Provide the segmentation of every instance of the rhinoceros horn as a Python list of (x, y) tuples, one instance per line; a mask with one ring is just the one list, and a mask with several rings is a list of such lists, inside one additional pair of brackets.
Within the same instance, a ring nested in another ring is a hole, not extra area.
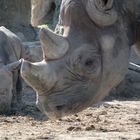
[(97, 25), (102, 26), (107, 26), (111, 25), (117, 21), (117, 17), (118, 17), (117, 13), (114, 9), (113, 4), (114, 0), (87, 0), (86, 6), (86, 10), (89, 16)]
[(42, 28), (39, 33), (40, 40), (43, 52), (43, 55), (44, 59), (57, 59), (63, 57), (65, 55), (69, 48), (69, 44), (67, 40), (63, 37), (59, 35), (56, 34), (49, 29), (43, 28)]
[(14, 62), (6, 65), (5, 67), (10, 71), (12, 71), (16, 70), (20, 68), (21, 60)]

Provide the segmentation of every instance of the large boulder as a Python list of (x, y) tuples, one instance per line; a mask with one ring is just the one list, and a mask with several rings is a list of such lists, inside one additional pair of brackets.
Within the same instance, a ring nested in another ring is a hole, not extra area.
[(0, 0), (0, 26), (4, 26), (6, 27), (15, 33), (21, 32), (22, 33), (25, 35), (27, 40), (34, 40), (36, 36), (35, 30), (34, 29), (31, 25), (31, 1), (29, 0)]
[(31, 22), (33, 26), (37, 26), (39, 25), (46, 24), (52, 28), (54, 28), (56, 25), (58, 21), (59, 12), (61, 1), (62, 0), (31, 0), (32, 4), (32, 11)]
[(139, 58), (133, 50), (132, 51), (130, 59), (130, 62), (134, 63), (134, 65), (130, 64), (129, 67), (129, 68), (124, 80), (114, 89), (113, 90), (111, 95), (119, 97), (128, 98), (140, 98), (140, 93), (139, 95), (140, 89), (140, 66), (138, 69), (137, 65), (140, 65), (140, 61), (139, 61), (140, 59)]
[(25, 26), (30, 24), (30, 14), (31, 16), (30, 11), (31, 7), (30, 0), (22, 0), (24, 1), (18, 0), (0, 0), (0, 26), (12, 27), (19, 26)]

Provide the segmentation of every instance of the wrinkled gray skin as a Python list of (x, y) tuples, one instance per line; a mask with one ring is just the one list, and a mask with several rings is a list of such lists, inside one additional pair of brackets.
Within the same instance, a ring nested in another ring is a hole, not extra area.
[(37, 93), (37, 104), (41, 111), (51, 118), (59, 118), (66, 115), (76, 113), (102, 100), (110, 91), (113, 87), (117, 86), (124, 77), (128, 68), (128, 60), (130, 53), (131, 46), (134, 45), (137, 50), (140, 50), (139, 42), (140, 38), (140, 27), (139, 23), (140, 13), (140, 0), (135, 0), (131, 1), (125, 0), (63, 0), (61, 7), (60, 15), (64, 29), (63, 37), (57, 35), (47, 29), (41, 29), (40, 34), (40, 41), (41, 41), (44, 58), (43, 62), (34, 63), (23, 61), (21, 71), (22, 76), (25, 80)]
[(21, 42), (16, 35), (4, 27), (0, 27), (0, 80), (0, 113), (5, 113), (10, 111), (12, 105), (16, 105), (18, 99), (20, 102), (20, 96), (22, 88), (21, 85), (21, 78), (19, 74), (19, 70), (21, 62), (17, 60), (19, 60), (22, 56), (23, 58), (23, 53), (22, 46)]

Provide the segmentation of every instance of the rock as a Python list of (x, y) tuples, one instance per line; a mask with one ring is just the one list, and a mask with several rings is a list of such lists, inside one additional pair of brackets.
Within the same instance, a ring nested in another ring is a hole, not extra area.
[(15, 33), (20, 39), (22, 42), (28, 41), (27, 40), (24, 35), (23, 33), (19, 32), (17, 33)]
[(56, 24), (55, 32), (56, 34), (63, 35), (64, 31), (64, 29), (61, 23), (59, 21), (57, 25)]
[(32, 5), (31, 20), (31, 24), (34, 26), (42, 25), (43, 24), (47, 24), (49, 27), (54, 29), (58, 21), (59, 13), (60, 8), (61, 0), (31, 0)]
[(54, 14), (53, 19), (53, 28), (55, 28), (58, 22), (59, 18), (60, 9), (61, 3), (62, 0), (55, 0), (55, 5), (56, 5)]
[(31, 1), (29, 0), (0, 0), (0, 26), (4, 26), (10, 30), (15, 33), (19, 32), (23, 33), (26, 38), (27, 41), (33, 41), (36, 37), (36, 33), (34, 29), (31, 25)]
[(26, 41), (36, 41), (37, 35), (37, 33), (36, 28), (32, 27), (30, 24), (26, 26), (18, 26), (10, 28), (9, 28), (11, 31), (15, 33), (19, 32), (24, 33), (22, 34), (26, 37)]
[(32, 62), (38, 62), (42, 60), (43, 59), (43, 55), (41, 46), (39, 41), (34, 41), (36, 42), (23, 42), (23, 45), (25, 49), (25, 59)]
[[(140, 97), (140, 72), (139, 74), (140, 70), (139, 68), (139, 72), (136, 72), (135, 69), (137, 69), (131, 66), (132, 69), (129, 69), (126, 75), (124, 80), (114, 89), (113, 90), (111, 94), (115, 96), (123, 97), (128, 98), (133, 98), (131, 97), (138, 98)], [(130, 60), (130, 62), (136, 63), (136, 64), (140, 65), (139, 57), (138, 57), (134, 51), (135, 50), (132, 50)]]
[(19, 26), (26, 26), (30, 24), (30, 20), (31, 14), (30, 10), (31, 8), (31, 4), (30, 0), (9, 0), (11, 1), (7, 0), (0, 0), (0, 26), (5, 26), (9, 28)]
[(48, 17), (48, 13), (51, 9), (51, 6), (54, 1), (55, 0), (31, 0), (32, 6), (31, 22), (31, 23), (33, 26), (37, 26), (45, 23), (48, 21), (47, 17), (48, 19), (47, 15)]

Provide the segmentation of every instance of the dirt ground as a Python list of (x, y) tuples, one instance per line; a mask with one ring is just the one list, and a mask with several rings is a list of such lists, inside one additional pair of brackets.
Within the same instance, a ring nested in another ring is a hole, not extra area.
[(66, 117), (60, 120), (54, 121), (49, 120), (44, 116), (36, 109), (35, 104), (35, 94), (30, 90), (24, 89), (24, 95), (23, 99), (25, 104), (19, 112), (18, 110), (15, 114), (7, 115), (0, 115), (0, 140), (47, 140), (51, 139), (58, 140), (140, 140), (140, 99), (133, 98), (129, 99), (107, 101), (93, 107), (91, 107), (77, 114), (72, 116)]

